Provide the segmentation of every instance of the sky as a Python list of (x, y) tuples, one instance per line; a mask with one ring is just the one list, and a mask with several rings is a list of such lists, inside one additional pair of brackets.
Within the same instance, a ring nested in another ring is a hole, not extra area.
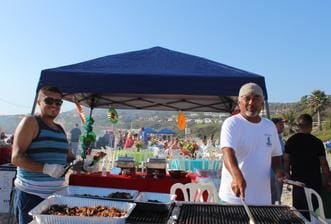
[[(321, 90), (331, 96), (331, 13), (331, 1), (319, 0), (312, 1), (292, 0), (262, 1), (256, 0), (167, 0), (97, 0), (70, 0), (36, 0), (30, 1), (0, 0), (0, 115), (26, 114), (31, 112), (34, 97), (41, 70), (72, 64), (108, 55), (144, 49), (158, 46), (210, 59), (231, 66), (265, 76), (269, 102), (298, 102), (302, 96), (308, 95), (314, 90)], [(63, 110), (75, 109), (73, 103), (65, 103)]]

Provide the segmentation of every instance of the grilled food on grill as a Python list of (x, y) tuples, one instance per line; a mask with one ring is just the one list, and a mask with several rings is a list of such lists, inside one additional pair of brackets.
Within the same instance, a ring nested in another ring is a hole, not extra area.
[(71, 216), (88, 216), (109, 217), (122, 217), (126, 215), (127, 215), (127, 211), (121, 210), (113, 207), (101, 206), (81, 207), (74, 207), (70, 208), (66, 205), (62, 205), (54, 204), (55, 205), (51, 205), (49, 209), (45, 210), (42, 214), (54, 215)]

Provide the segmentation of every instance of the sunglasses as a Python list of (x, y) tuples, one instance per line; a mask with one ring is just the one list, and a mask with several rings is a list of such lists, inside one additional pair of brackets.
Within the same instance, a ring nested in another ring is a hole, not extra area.
[(50, 97), (46, 97), (45, 99), (44, 97), (44, 101), (46, 105), (51, 105), (55, 103), (57, 106), (61, 106), (63, 102), (63, 100), (61, 99), (55, 99)]

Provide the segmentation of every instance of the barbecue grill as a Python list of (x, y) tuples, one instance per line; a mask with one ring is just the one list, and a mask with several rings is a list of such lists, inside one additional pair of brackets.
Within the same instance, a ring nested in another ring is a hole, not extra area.
[[(193, 204), (183, 203), (177, 205), (173, 210), (169, 223), (180, 224), (203, 224), (214, 223), (245, 224), (249, 223), (249, 217), (245, 210), (243, 206), (239, 205), (230, 205), (208, 204)], [(294, 210), (287, 206), (248, 206), (251, 212), (254, 219), (255, 223), (262, 224), (276, 224), (281, 223), (302, 224), (307, 223), (306, 219), (298, 212)]]
[[(225, 205), (201, 203), (197, 204), (193, 203), (178, 202), (170, 207), (169, 211), (159, 210), (161, 211), (156, 211), (154, 206), (152, 210), (148, 208), (148, 204), (142, 204), (138, 203), (133, 211), (126, 221), (126, 223), (135, 224), (152, 224), (150, 223), (159, 224), (212, 224), (216, 223), (233, 224), (248, 224), (250, 219), (243, 205)], [(248, 206), (251, 213), (256, 224), (302, 224), (309, 223), (298, 211), (294, 210), (287, 206), (279, 205), (268, 206)]]
[(126, 221), (127, 224), (167, 224), (173, 208), (175, 206), (174, 202), (170, 207), (169, 210), (166, 210), (162, 209), (158, 211), (157, 210), (156, 211), (154, 206), (150, 208), (148, 207), (151, 206), (145, 203), (137, 203), (135, 208)]

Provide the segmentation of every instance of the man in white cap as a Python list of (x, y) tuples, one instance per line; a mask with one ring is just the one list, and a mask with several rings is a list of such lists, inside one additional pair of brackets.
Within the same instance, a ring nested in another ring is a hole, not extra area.
[(276, 128), (272, 121), (258, 116), (264, 105), (264, 96), (261, 87), (254, 83), (246, 83), (240, 88), (238, 99), (240, 113), (232, 116), (226, 119), (223, 124), (220, 137), (224, 163), (219, 194), (220, 199), (225, 203), (230, 204), (242, 204), (241, 199), (245, 200), (247, 204), (262, 205), (267, 205), (271, 204), (270, 180), (270, 173), (271, 165), (276, 174), (277, 178), (281, 179), (285, 177), (283, 170), (281, 169), (280, 162), (282, 151)]

